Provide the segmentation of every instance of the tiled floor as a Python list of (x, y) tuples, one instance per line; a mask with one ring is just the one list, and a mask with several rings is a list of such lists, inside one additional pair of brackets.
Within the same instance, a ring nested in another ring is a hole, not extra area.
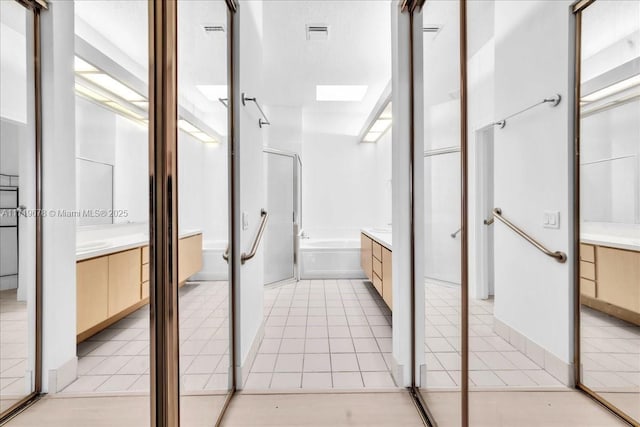
[[(228, 382), (229, 355), (228, 350), (228, 282), (194, 282), (185, 284), (179, 291), (181, 372), (181, 389), (184, 393), (203, 391), (226, 391)], [(120, 392), (145, 392), (149, 390), (149, 308), (145, 306), (96, 335), (78, 345), (78, 379), (63, 390), (63, 393), (83, 394), (93, 392), (103, 393)]]
[(325, 389), (396, 388), (390, 373), (391, 353), (391, 313), (371, 284), (361, 280), (310, 280), (265, 289), (265, 334), (244, 388), (251, 390), (284, 389)]
[(25, 376), (28, 360), (28, 330), (27, 307), (25, 301), (17, 301), (17, 289), (0, 291), (0, 412), (6, 409), (18, 400), (26, 395), (28, 385)]
[[(493, 299), (479, 300), (470, 299), (469, 316), (469, 368), (470, 387), (487, 388), (520, 387), (565, 387), (561, 383), (493, 331)], [(438, 284), (426, 282), (425, 310), (426, 314), (425, 333), (426, 389), (447, 389), (456, 388), (460, 383), (460, 286)]]
[(627, 392), (640, 393), (640, 327), (592, 309), (583, 305), (581, 309), (581, 340), (583, 383), (596, 391)]

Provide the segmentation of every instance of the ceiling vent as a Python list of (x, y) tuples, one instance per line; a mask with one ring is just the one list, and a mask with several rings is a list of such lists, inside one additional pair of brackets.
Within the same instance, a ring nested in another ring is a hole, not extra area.
[(202, 27), (205, 33), (207, 34), (220, 33), (224, 33), (225, 31), (224, 25), (218, 24), (203, 24)]
[(329, 36), (329, 28), (327, 25), (317, 24), (307, 24), (306, 27), (306, 36), (307, 40), (328, 40)]
[(428, 25), (423, 27), (423, 33), (432, 33), (432, 34), (440, 32), (441, 26), (437, 25)]

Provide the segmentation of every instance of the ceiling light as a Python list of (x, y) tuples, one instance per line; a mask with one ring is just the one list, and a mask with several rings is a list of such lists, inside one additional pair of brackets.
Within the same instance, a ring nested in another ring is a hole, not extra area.
[(364, 85), (316, 85), (316, 100), (319, 101), (340, 101), (339, 102), (362, 101), (367, 92), (368, 86)]
[(384, 119), (391, 119), (392, 117), (392, 104), (393, 103), (389, 102), (381, 114), (379, 118)]
[(384, 119), (380, 118), (374, 122), (370, 129), (371, 132), (383, 132), (387, 130), (391, 125), (391, 119)]
[(178, 119), (178, 125), (180, 129), (184, 131), (190, 133), (197, 132), (201, 131), (199, 129), (186, 120), (182, 119)]
[(228, 94), (227, 85), (196, 85), (197, 89), (209, 100), (213, 101), (217, 101), (222, 98), (227, 98)]
[(616, 83), (606, 87), (584, 96), (581, 98), (581, 102), (591, 102), (599, 100), (631, 88), (635, 86), (640, 85), (640, 74), (638, 74), (629, 78)]
[(74, 59), (74, 71), (78, 73), (95, 72), (99, 71), (98, 70), (97, 68), (85, 61), (77, 56), (75, 56)]
[(134, 111), (129, 109), (114, 101), (108, 101), (104, 103), (106, 105), (113, 109), (118, 111), (128, 116), (138, 120), (143, 120), (144, 118), (143, 116), (139, 114)]
[(142, 109), (147, 110), (148, 110), (149, 106), (149, 102), (147, 101), (135, 101), (131, 103)]
[(207, 143), (217, 143), (218, 141), (214, 138), (203, 132), (199, 131), (197, 132), (190, 133), (190, 134), (201, 141)]
[(75, 85), (75, 91), (79, 94), (99, 102), (104, 102), (109, 100), (109, 99), (95, 91), (87, 88), (85, 86), (79, 85), (77, 82)]
[(124, 84), (104, 73), (88, 73), (81, 76), (97, 85), (129, 102), (136, 101), (145, 101), (144, 97)]
[(382, 134), (384, 132), (375, 132), (371, 131), (367, 133), (363, 139), (364, 142), (376, 142)]

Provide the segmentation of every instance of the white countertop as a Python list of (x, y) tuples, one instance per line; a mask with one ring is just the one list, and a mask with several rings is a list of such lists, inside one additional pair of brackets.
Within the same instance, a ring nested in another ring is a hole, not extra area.
[(392, 252), (392, 233), (390, 229), (378, 228), (364, 228), (360, 230), (366, 235), (380, 244)]
[[(140, 226), (131, 227), (127, 230), (126, 226), (115, 227), (111, 230), (107, 227), (93, 228), (85, 233), (79, 230), (76, 244), (76, 260), (79, 261), (110, 254), (148, 245), (149, 241), (148, 233), (142, 231)], [(179, 238), (184, 238), (203, 233), (202, 230), (192, 229), (179, 232)], [(111, 236), (108, 231), (113, 231)], [(84, 236), (83, 233), (88, 235), (90, 231), (90, 235)]]
[(640, 251), (640, 225), (636, 224), (601, 223), (593, 222), (586, 222), (581, 225), (581, 232), (580, 241), (583, 243), (635, 251)]

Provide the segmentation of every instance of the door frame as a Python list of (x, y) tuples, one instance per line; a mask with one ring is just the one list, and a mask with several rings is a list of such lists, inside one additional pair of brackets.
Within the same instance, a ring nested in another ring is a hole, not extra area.
[(635, 420), (616, 405), (606, 399), (582, 382), (581, 357), (581, 312), (580, 289), (580, 220), (581, 216), (580, 207), (580, 184), (581, 180), (580, 165), (580, 127), (581, 68), (582, 12), (597, 0), (577, 0), (571, 6), (574, 31), (573, 37), (574, 41), (573, 50), (574, 68), (573, 72), (574, 97), (572, 106), (573, 122), (573, 184), (572, 188), (573, 194), (573, 292), (574, 352), (574, 369), (575, 387), (580, 390), (615, 414), (630, 425), (637, 425), (640, 420)]
[(42, 321), (43, 255), (43, 225), (41, 213), (42, 209), (42, 103), (41, 76), (41, 13), (49, 8), (46, 0), (16, 0), (17, 3), (30, 11), (33, 17), (33, 55), (32, 59), (33, 69), (34, 108), (35, 180), (35, 306), (35, 340), (34, 375), (33, 390), (27, 395), (0, 414), (0, 426), (35, 402), (40, 398), (42, 391)]

